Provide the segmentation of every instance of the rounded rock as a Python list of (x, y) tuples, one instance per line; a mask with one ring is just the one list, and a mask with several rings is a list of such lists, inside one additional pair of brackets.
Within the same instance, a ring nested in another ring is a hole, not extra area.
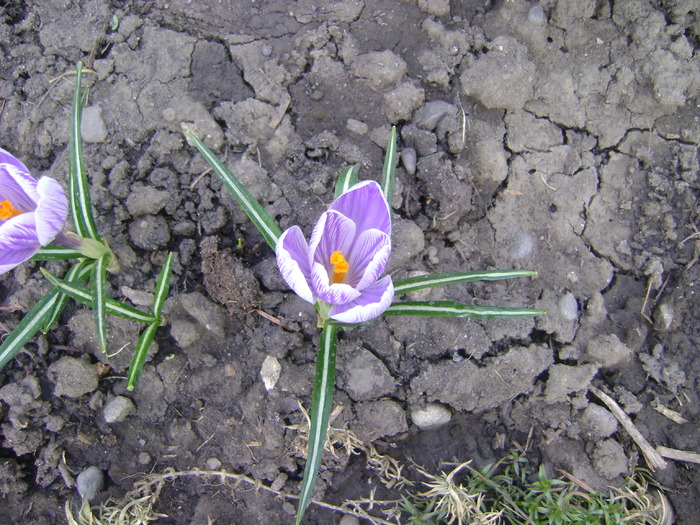
[(416, 426), (422, 430), (431, 430), (439, 428), (445, 425), (451, 421), (452, 415), (450, 409), (443, 405), (438, 403), (427, 403), (423, 408), (411, 410), (411, 419)]
[(570, 292), (561, 297), (558, 302), (558, 306), (562, 317), (567, 320), (572, 321), (576, 320), (578, 317), (578, 304), (576, 299), (574, 295)]
[(79, 474), (76, 479), (76, 483), (78, 491), (83, 498), (89, 501), (93, 499), (99, 491), (100, 491), (104, 488), (105, 478), (103, 471), (94, 465), (86, 469)]
[(105, 421), (109, 424), (123, 421), (134, 411), (135, 407), (133, 403), (130, 399), (123, 396), (117, 396), (106, 404), (104, 408), (103, 414)]
[(411, 147), (407, 147), (402, 149), (401, 154), (401, 160), (404, 167), (409, 175), (414, 175), (416, 172), (417, 155), (415, 149)]

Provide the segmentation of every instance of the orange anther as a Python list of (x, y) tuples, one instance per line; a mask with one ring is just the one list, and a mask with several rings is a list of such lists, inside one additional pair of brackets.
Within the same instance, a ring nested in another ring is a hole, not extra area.
[(342, 252), (340, 251), (334, 251), (330, 258), (330, 262), (333, 267), (333, 273), (331, 283), (332, 284), (342, 283), (346, 275), (349, 270), (349, 265)]
[(9, 200), (5, 200), (0, 203), (0, 220), (6, 220), (11, 218), (22, 214), (23, 212), (15, 208)]

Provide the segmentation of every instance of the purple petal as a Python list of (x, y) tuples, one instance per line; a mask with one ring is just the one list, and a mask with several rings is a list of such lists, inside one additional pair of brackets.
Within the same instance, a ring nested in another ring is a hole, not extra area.
[(36, 233), (34, 218), (34, 214), (30, 212), (12, 218), (4, 222), (0, 227), (0, 274), (5, 273), (30, 258), (38, 251), (40, 247)]
[(393, 300), (394, 296), (394, 288), (390, 275), (385, 277), (366, 288), (362, 293), (359, 298), (352, 302), (341, 305), (335, 305), (330, 308), (329, 313), (329, 317), (340, 322), (347, 323), (358, 323), (365, 322), (379, 316), (389, 307)]
[(31, 247), (38, 249), (40, 245), (36, 231), (35, 214), (30, 212), (12, 218), (5, 221), (0, 227), (0, 254), (4, 251), (23, 250)]
[(33, 256), (38, 251), (39, 247), (37, 244), (37, 246), (18, 250), (10, 250), (8, 251), (0, 249), (0, 275), (6, 273)]
[(39, 197), (36, 189), (37, 181), (29, 173), (24, 164), (5, 151), (0, 149), (0, 201), (9, 200), (15, 208), (21, 211), (26, 212), (34, 210)]
[(389, 236), (379, 230), (371, 229), (363, 232), (357, 237), (351, 251), (348, 261), (350, 268), (349, 273), (345, 281), (354, 286), (361, 291), (374, 282), (379, 278), (386, 268), (391, 250), (390, 240)]
[(311, 271), (309, 263), (309, 251), (307, 243), (299, 226), (293, 226), (284, 232), (277, 241), (276, 248), (277, 263), (283, 278), (293, 291), (303, 299), (311, 303), (315, 303), (315, 297), (310, 286), (310, 279)]
[(44, 246), (52, 242), (61, 231), (67, 219), (69, 210), (67, 198), (63, 189), (59, 183), (50, 177), (42, 177), (37, 184), (37, 190), (39, 197), (35, 213), (36, 227), (39, 243)]
[(330, 205), (329, 210), (335, 210), (355, 222), (358, 234), (363, 231), (370, 229), (378, 229), (389, 235), (391, 234), (391, 227), (390, 210), (379, 185), (374, 181), (364, 181), (355, 185), (337, 199)]
[(313, 266), (311, 272), (311, 277), (313, 288), (321, 299), (325, 302), (334, 305), (340, 305), (345, 304), (356, 299), (360, 296), (360, 292), (350, 285), (341, 283), (330, 284), (328, 271), (323, 264), (316, 262)]
[(355, 237), (356, 228), (354, 222), (346, 217), (335, 211), (328, 211), (323, 213), (317, 222), (314, 228), (309, 245), (310, 264), (317, 263), (321, 263), (325, 267), (327, 271), (333, 271), (329, 260), (334, 251), (341, 251), (347, 257)]

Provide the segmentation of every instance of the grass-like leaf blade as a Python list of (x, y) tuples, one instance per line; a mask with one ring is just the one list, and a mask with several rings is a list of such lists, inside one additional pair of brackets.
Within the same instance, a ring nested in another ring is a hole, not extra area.
[(92, 308), (95, 320), (97, 337), (99, 345), (102, 351), (106, 354), (107, 348), (106, 321), (106, 301), (107, 297), (106, 290), (106, 276), (107, 268), (110, 256), (106, 254), (96, 260), (91, 276), (91, 285), (94, 291)]
[[(80, 283), (88, 277), (94, 264), (94, 260), (83, 260), (70, 267), (63, 279), (69, 283)], [(47, 333), (57, 320), (68, 302), (69, 296), (61, 291), (58, 299), (55, 303), (52, 312), (47, 318), (42, 329), (43, 333)]]
[(187, 136), (203, 156), (213, 170), (219, 177), (235, 199), (258, 229), (270, 247), (274, 250), (282, 231), (274, 220), (248, 190), (201, 140), (193, 132), (187, 132)]
[(169, 292), (170, 286), (170, 282), (172, 271), (173, 253), (169, 252), (165, 262), (158, 276), (156, 284), (153, 307), (153, 312), (156, 317), (160, 318), (164, 304)]
[(391, 130), (390, 137), (386, 152), (382, 173), (382, 178), (381, 187), (385, 197), (391, 210), (391, 205), (394, 191), (395, 171), (397, 163), (397, 133), (396, 128), (394, 125)]
[(335, 372), (337, 337), (339, 326), (331, 323), (325, 323), (322, 330), (319, 351), (317, 355), (316, 370), (312, 399), (307, 459), (304, 471), (295, 524), (299, 525), (310, 500), (318, 475), (327, 434), (328, 424), (332, 403), (332, 398), (335, 385)]
[[(105, 310), (107, 314), (113, 315), (134, 321), (145, 323), (153, 323), (159, 320), (154, 315), (143, 312), (133, 307), (111, 298), (106, 297), (105, 304)], [(94, 294), (89, 288), (73, 283), (69, 283), (54, 276), (43, 268), (40, 269), (46, 278), (48, 280), (66, 294), (80, 303), (88, 306), (92, 306), (94, 302)]]
[(489, 319), (494, 318), (514, 318), (544, 315), (546, 311), (523, 308), (469, 305), (452, 301), (409, 301), (394, 303), (381, 315), (388, 316), (423, 316), (436, 317)]
[(484, 281), (491, 281), (524, 277), (536, 276), (538, 272), (526, 270), (489, 270), (487, 271), (476, 271), (432, 274), (398, 280), (394, 282), (395, 295), (403, 294), (427, 288), (467, 282)]
[(7, 337), (0, 346), (0, 369), (12, 359), (32, 337), (38, 333), (41, 329), (59, 297), (60, 293), (58, 289), (55, 288), (50, 291), (29, 311), (24, 316), (18, 325)]
[(342, 170), (336, 182), (334, 190), (334, 199), (336, 199), (349, 190), (354, 185), (358, 183), (359, 165), (353, 165)]
[(80, 252), (58, 245), (50, 244), (39, 249), (39, 250), (35, 255), (31, 257), (31, 260), (40, 261), (63, 260), (79, 258), (85, 257)]
[(127, 377), (127, 390), (133, 391), (139, 378), (144, 366), (148, 351), (153, 340), (157, 329), (161, 322), (158, 320), (145, 328), (141, 334), (133, 353)]
[(78, 62), (76, 68), (75, 88), (71, 116), (71, 129), (69, 147), (69, 194), (71, 212), (76, 231), (79, 236), (100, 240), (92, 213), (91, 197), (83, 160), (81, 127), (82, 111), (84, 100), (82, 92), (82, 78), (83, 66), (82, 62)]

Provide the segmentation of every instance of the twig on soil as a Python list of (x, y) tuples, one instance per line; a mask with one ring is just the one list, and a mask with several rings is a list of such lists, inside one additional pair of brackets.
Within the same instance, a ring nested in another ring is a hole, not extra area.
[(212, 172), (212, 168), (207, 168), (207, 169), (203, 171), (200, 175), (198, 175), (195, 179), (190, 185), (190, 190), (194, 189), (194, 188), (199, 181), (208, 174)]
[(674, 449), (662, 446), (657, 446), (656, 451), (662, 456), (666, 458), (681, 461), (693, 463), (700, 464), (700, 454), (693, 452)]
[(279, 326), (285, 330), (289, 332), (298, 332), (300, 328), (294, 328), (284, 323), (279, 319), (275, 317), (260, 309), (254, 310), (261, 316), (271, 322)]
[(681, 424), (689, 423), (681, 414), (661, 404), (657, 404), (656, 406), (653, 406), (654, 410), (655, 410), (669, 419), (676, 423)]
[(627, 415), (612, 398), (594, 386), (591, 385), (587, 388), (602, 401), (603, 401), (640, 448), (649, 466), (653, 470), (667, 468), (667, 463), (661, 456), (648, 442)]

